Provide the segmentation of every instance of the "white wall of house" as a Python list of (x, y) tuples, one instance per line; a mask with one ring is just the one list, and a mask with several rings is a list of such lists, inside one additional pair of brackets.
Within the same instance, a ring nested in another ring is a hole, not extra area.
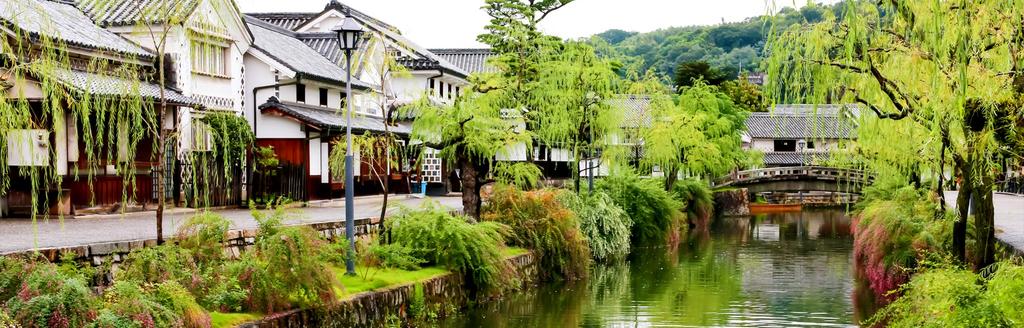
[[(807, 139), (806, 141), (814, 143), (814, 148), (807, 149), (807, 152), (818, 152), (831, 151), (839, 149), (845, 140), (843, 139)], [(780, 139), (754, 138), (751, 143), (751, 147), (756, 150), (764, 152), (775, 152), (775, 140), (783, 140)], [(794, 140), (792, 139), (784, 139), (787, 140)]]

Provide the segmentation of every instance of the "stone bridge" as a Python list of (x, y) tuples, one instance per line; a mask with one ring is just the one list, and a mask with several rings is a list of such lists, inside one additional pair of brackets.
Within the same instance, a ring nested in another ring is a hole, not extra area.
[(812, 166), (801, 166), (797, 167), (780, 167), (741, 171), (717, 180), (716, 187), (736, 187), (747, 188), (750, 193), (755, 194), (765, 192), (802, 192), (817, 191), (840, 192), (859, 194), (862, 187), (869, 184), (874, 179), (871, 175), (859, 170)]

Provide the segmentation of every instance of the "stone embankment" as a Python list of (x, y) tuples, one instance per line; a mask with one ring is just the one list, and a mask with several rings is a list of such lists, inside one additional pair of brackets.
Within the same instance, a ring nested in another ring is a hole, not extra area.
[[(243, 324), (242, 328), (289, 328), (312, 327), (369, 327), (382, 326), (389, 318), (400, 319), (410, 318), (417, 311), (427, 311), (438, 317), (454, 315), (457, 310), (468, 306), (473, 297), (470, 293), (473, 289), (467, 286), (462, 276), (456, 273), (450, 273), (421, 282), (392, 287), (384, 290), (361, 293), (343, 300), (336, 304), (319, 308), (295, 310), (271, 316), (260, 321)], [(513, 257), (508, 260), (514, 269), (515, 280), (520, 283), (522, 288), (534, 285), (539, 277), (535, 254), (531, 252)]]

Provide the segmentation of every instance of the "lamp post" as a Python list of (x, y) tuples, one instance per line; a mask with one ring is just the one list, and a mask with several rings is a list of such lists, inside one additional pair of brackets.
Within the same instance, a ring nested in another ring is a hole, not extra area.
[(352, 78), (351, 67), (352, 52), (357, 49), (359, 40), (364, 32), (364, 27), (346, 12), (346, 18), (332, 30), (337, 34), (340, 49), (345, 52), (346, 64), (346, 102), (347, 106), (346, 115), (346, 145), (345, 168), (345, 204), (346, 226), (346, 237), (349, 243), (346, 259), (346, 275), (355, 275), (354, 250), (355, 246), (354, 225), (354, 178), (352, 146), (351, 119), (353, 108), (353, 100), (351, 82)]

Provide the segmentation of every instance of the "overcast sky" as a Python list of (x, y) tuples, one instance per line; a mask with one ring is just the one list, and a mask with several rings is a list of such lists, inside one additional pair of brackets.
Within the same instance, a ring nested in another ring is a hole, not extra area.
[[(799, 0), (576, 0), (548, 17), (542, 25), (544, 32), (566, 38), (575, 38), (589, 36), (614, 28), (630, 31), (645, 32), (667, 27), (715, 24), (725, 21), (731, 22), (767, 13), (768, 3), (773, 1), (781, 6), (807, 3)], [(402, 33), (418, 44), (431, 48), (454, 47), (481, 47), (476, 38), (488, 22), (488, 16), (480, 9), (484, 0), (342, 0), (343, 3), (401, 29)], [(329, 0), (236, 0), (243, 12), (320, 12)]]

